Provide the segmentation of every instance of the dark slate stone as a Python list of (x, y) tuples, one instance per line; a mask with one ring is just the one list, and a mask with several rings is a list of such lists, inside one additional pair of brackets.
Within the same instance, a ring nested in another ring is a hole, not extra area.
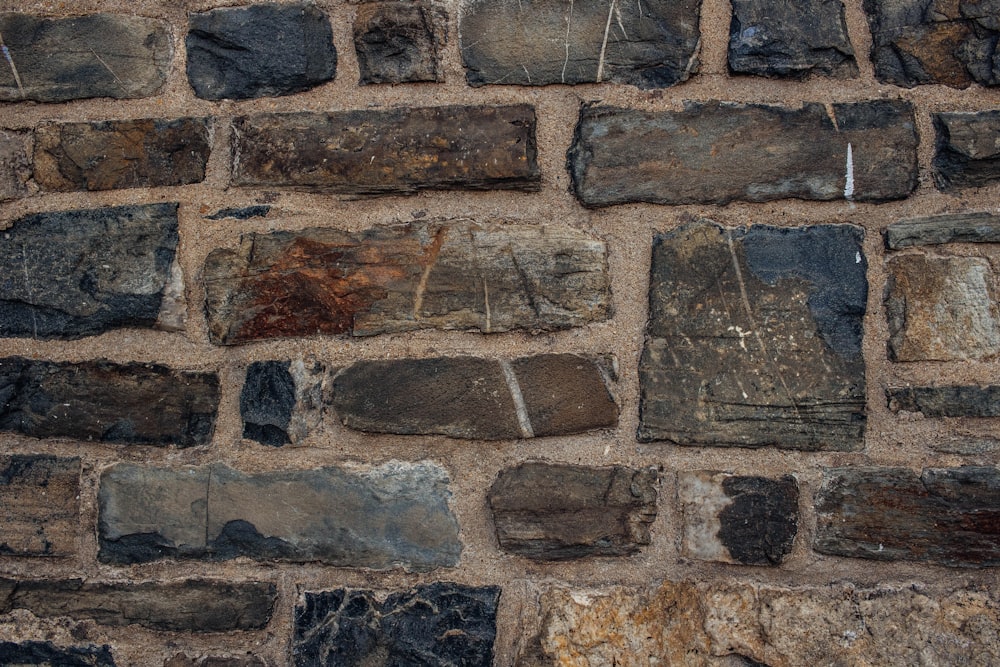
[(844, 17), (844, 6), (840, 0), (802, 0), (790, 3), (779, 0), (731, 0), (733, 8), (730, 30), (728, 58), (729, 68), (732, 73), (777, 77), (803, 78), (812, 74), (842, 77), (857, 77), (858, 70)]
[(266, 361), (252, 363), (248, 368), (240, 399), (240, 412), (244, 424), (243, 437), (271, 446), (280, 446), (291, 442), (287, 430), (296, 402), (294, 379), (289, 371), (289, 362)]
[(969, 467), (926, 469), (920, 475), (907, 468), (858, 467), (828, 469), (815, 502), (818, 523), (814, 544), (815, 551), (832, 555), (882, 560), (904, 560), (928, 562), (950, 566), (975, 567), (1000, 565), (1000, 472), (996, 467)]
[(190, 30), (186, 39), (188, 80), (199, 98), (211, 100), (253, 98), (288, 95), (311, 89), (334, 78), (337, 62), (330, 23), (326, 15), (312, 4), (300, 3), (283, 5), (268, 3), (245, 7), (223, 8), (190, 15), (189, 24)]
[(592, 83), (606, 81), (634, 85), (644, 89), (667, 87), (686, 80), (697, 67), (697, 49), (700, 42), (699, 23), (701, 0), (645, 0), (641, 3), (621, 2), (611, 6), (600, 0), (576, 0), (573, 4), (555, 0), (533, 0), (529, 2), (514, 0), (474, 0), (463, 5), (459, 26), (462, 55), (469, 84), (475, 86), (493, 84), (538, 85)]
[(178, 244), (177, 204), (151, 204), (34, 214), (17, 219), (0, 237), (0, 336), (74, 339), (122, 327), (153, 327), (157, 322)]
[(254, 205), (252, 206), (237, 208), (227, 208), (221, 209), (215, 213), (206, 217), (206, 219), (213, 220), (220, 220), (229, 218), (240, 220), (245, 220), (256, 217), (265, 217), (270, 213), (271, 207), (267, 205)]
[(372, 591), (341, 589), (315, 593), (305, 592), (303, 603), (295, 608), (292, 654), (295, 666), (338, 665), (357, 667), (389, 667), (407, 665), (432, 665), (444, 667), (491, 667), (496, 633), (496, 615), (500, 592), (499, 587), (473, 587), (437, 581), (405, 592), (393, 592), (381, 603)]
[(973, 113), (941, 113), (932, 115), (936, 132), (935, 155), (933, 160), (934, 180), (938, 189), (947, 191), (964, 188), (979, 187), (1000, 182), (1000, 110)]
[(445, 40), (447, 19), (443, 12), (437, 12), (431, 7), (422, 3), (404, 2), (374, 2), (359, 5), (354, 24), (354, 43), (360, 71), (360, 84), (444, 81), (440, 65), (439, 49)]
[(136, 98), (152, 96), (165, 82), (170, 69), (172, 50), (169, 27), (165, 22), (136, 16), (97, 14), (68, 18), (49, 19), (26, 14), (0, 14), (0, 29), (10, 60), (0, 61), (0, 102), (31, 100), (42, 102), (58, 102), (91, 97)]
[(19, 667), (29, 665), (38, 665), (44, 667), (116, 667), (112, 656), (110, 646), (57, 647), (50, 642), (33, 641), (17, 642), (1, 641), (0, 646), (0, 664)]
[(647, 339), (640, 363), (640, 440), (669, 440), (679, 444), (845, 450), (860, 449), (865, 425), (865, 374), (861, 346), (862, 326), (867, 300), (866, 262), (861, 250), (862, 230), (848, 225), (824, 225), (796, 228), (755, 227), (727, 229), (705, 221), (686, 225), (654, 240)]
[(754, 565), (779, 565), (791, 551), (797, 531), (798, 505), (799, 492), (795, 479), (789, 475), (777, 480), (760, 477), (732, 476), (722, 480), (722, 489), (733, 502), (719, 513), (720, 528), (718, 538), (738, 563)]
[(945, 417), (1000, 417), (1000, 386), (984, 386), (891, 387), (886, 390), (889, 408), (894, 412), (902, 411), (919, 412), (928, 418)]
[(901, 249), (906, 247), (952, 243), (1000, 243), (1000, 215), (985, 212), (934, 216), (901, 221), (888, 226), (885, 236), (886, 246), (890, 249)]
[(20, 556), (70, 556), (76, 552), (77, 532), (80, 524), (79, 507), (81, 466), (79, 458), (59, 458), (47, 455), (14, 455), (0, 457), (0, 554)]
[(116, 443), (189, 446), (208, 444), (213, 433), (219, 397), (219, 383), (215, 374), (178, 371), (159, 365), (134, 363), (121, 365), (102, 360), (78, 363), (37, 361), (16, 357), (0, 358), (0, 430), (41, 438), (60, 437)]
[(583, 106), (572, 145), (567, 156), (575, 194), (582, 204), (592, 207), (634, 202), (669, 204), (703, 203), (724, 204), (734, 201), (766, 201), (784, 199), (883, 201), (907, 197), (917, 185), (916, 132), (912, 107), (904, 101), (869, 101), (834, 105), (830, 114), (822, 104), (809, 103), (799, 108), (715, 102), (687, 102), (683, 111), (654, 112), (598, 106)]

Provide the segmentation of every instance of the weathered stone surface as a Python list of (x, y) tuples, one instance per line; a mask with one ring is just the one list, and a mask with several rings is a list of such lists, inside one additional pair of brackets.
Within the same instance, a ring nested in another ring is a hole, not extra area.
[(921, 413), (926, 417), (1000, 417), (1000, 386), (989, 386), (944, 386), (922, 387), (889, 387), (886, 391), (889, 407), (893, 412), (904, 411)]
[(173, 56), (169, 28), (165, 22), (136, 16), (97, 14), (68, 18), (49, 19), (27, 14), (0, 14), (0, 29), (10, 60), (0, 67), (0, 102), (27, 100), (54, 102), (93, 97), (136, 98), (151, 96), (165, 83)]
[(778, 77), (805, 77), (811, 74), (853, 78), (859, 74), (844, 17), (844, 5), (838, 0), (808, 0), (789, 4), (776, 0), (731, 0), (733, 11), (730, 27), (728, 58), (729, 70), (734, 73)]
[(198, 656), (193, 658), (183, 653), (178, 653), (164, 663), (163, 667), (268, 667), (262, 659), (252, 655), (234, 656)]
[(223, 8), (189, 15), (189, 31), (186, 39), (188, 80), (198, 98), (211, 100), (253, 98), (288, 95), (307, 90), (334, 79), (337, 60), (329, 19), (318, 7), (307, 3), (280, 4), (265, 3), (244, 7)]
[(251, 205), (251, 206), (236, 208), (223, 208), (211, 215), (205, 216), (206, 219), (213, 220), (221, 220), (228, 219), (245, 220), (257, 217), (265, 217), (271, 212), (271, 206), (265, 205)]
[(128, 564), (173, 557), (224, 560), (244, 556), (260, 560), (317, 561), (332, 565), (381, 569), (396, 567), (419, 570), (456, 565), (461, 549), (456, 521), (449, 508), (449, 479), (444, 470), (432, 463), (389, 463), (359, 473), (335, 467), (245, 474), (220, 464), (196, 468), (150, 468), (121, 463), (103, 472), (99, 494), (99, 559), (105, 563)]
[(683, 547), (685, 555), (699, 559), (753, 565), (779, 565), (792, 549), (798, 526), (798, 486), (795, 478), (789, 475), (776, 479), (754, 476), (738, 476), (721, 472), (700, 471), (678, 473), (678, 497), (682, 508), (684, 524)]
[(219, 397), (219, 382), (215, 374), (178, 371), (159, 365), (131, 363), (118, 365), (104, 360), (77, 363), (38, 361), (17, 357), (0, 358), (0, 431), (15, 432), (39, 438), (60, 437), (118, 443), (189, 446), (208, 444), (213, 433)]
[(942, 84), (963, 89), (974, 82), (987, 86), (1000, 84), (1000, 52), (997, 47), (1000, 36), (1000, 5), (994, 0), (965, 0), (928, 2), (924, 0), (866, 0), (863, 4), (873, 36), (872, 58), (879, 81), (907, 87), (923, 84)]
[(488, 494), (500, 549), (537, 560), (558, 560), (592, 556), (622, 556), (638, 552), (640, 546), (650, 543), (649, 527), (656, 517), (656, 473), (653, 469), (639, 470), (618, 466), (605, 468), (529, 462), (501, 472)]
[(667, 87), (686, 80), (697, 67), (697, 50), (700, 38), (699, 26), (700, 0), (655, 0), (638, 3), (620, 2), (612, 8), (597, 0), (578, 0), (572, 4), (550, 0), (534, 0), (528, 4), (513, 0), (474, 0), (464, 5), (459, 24), (460, 44), (468, 82), (472, 85), (501, 84), (531, 85), (591, 83), (606, 81), (634, 85), (644, 89)]
[(890, 356), (894, 361), (969, 360), (992, 358), (1000, 352), (1000, 319), (995, 298), (995, 278), (988, 260), (976, 257), (937, 257), (920, 254), (892, 256), (886, 263), (888, 274), (885, 300), (890, 336), (888, 346)]
[(865, 371), (861, 352), (862, 324), (867, 302), (866, 263), (861, 249), (862, 230), (845, 224), (794, 228), (758, 227), (727, 229), (702, 220), (655, 238), (653, 253), (647, 340), (640, 364), (640, 440), (669, 440), (683, 445), (764, 446), (810, 450), (853, 450), (861, 447), (865, 423)]
[(986, 212), (933, 216), (902, 221), (889, 225), (885, 233), (886, 246), (890, 249), (901, 249), (906, 247), (943, 244), (955, 242), (966, 243), (1000, 243), (1000, 216)]
[(714, 102), (687, 102), (683, 111), (652, 112), (599, 106), (583, 106), (567, 161), (576, 195), (585, 206), (603, 206), (633, 202), (670, 204), (703, 203), (725, 204), (734, 201), (767, 201), (785, 198), (832, 200), (883, 201), (907, 197), (917, 185), (916, 134), (912, 107), (903, 101), (871, 101), (831, 105), (831, 113), (822, 104), (809, 103), (799, 108)]
[(208, 120), (203, 118), (181, 118), (177, 119), (149, 119), (79, 123), (43, 124), (36, 129), (35, 155), (35, 179), (43, 189), (59, 191), (92, 190), (183, 185), (203, 181), (211, 148)]
[(60, 458), (44, 455), (15, 455), (0, 457), (0, 554), (22, 556), (68, 556), (76, 552), (76, 534), (79, 524), (80, 458)]
[(437, 581), (408, 591), (391, 593), (382, 601), (371, 591), (342, 589), (313, 593), (307, 592), (301, 605), (296, 606), (292, 650), (294, 665), (301, 667), (317, 665), (364, 665), (374, 667), (389, 667), (395, 665), (439, 665), (452, 667), (489, 667), (492, 663), (500, 588), (491, 586), (475, 587)]
[[(1000, 110), (975, 113), (940, 113), (932, 116), (936, 132), (935, 154), (933, 162), (935, 184), (941, 191), (982, 186), (1000, 182)], [(996, 59), (1000, 69), (1000, 52)]]
[(0, 336), (21, 336), (39, 338), (78, 338), (122, 327), (151, 327), (156, 325), (172, 270), (178, 241), (177, 222), (177, 204), (151, 204), (35, 214), (16, 219), (0, 237)]
[(530, 357), (509, 361), (470, 357), (448, 357), (357, 362), (338, 372), (333, 381), (331, 403), (340, 420), (348, 427), (368, 432), (410, 434), (439, 434), (459, 438), (488, 440), (563, 435), (617, 425), (618, 410), (596, 360), (568, 354)]
[(821, 491), (816, 495), (817, 529), (814, 544), (815, 551), (834, 555), (881, 560), (909, 560), (931, 562), (951, 566), (1000, 566), (1000, 472), (996, 467), (927, 468), (920, 475), (907, 468), (860, 467), (827, 469)]
[(223, 632), (264, 628), (269, 622), (277, 596), (277, 588), (273, 583), (251, 582), (235, 583), (205, 580), (191, 580), (167, 583), (85, 583), (80, 579), (18, 581), (0, 578), (0, 614), (24, 608), (39, 617), (66, 617), (78, 620), (88, 619), (108, 626), (138, 625), (157, 630), (183, 632)]
[(58, 647), (50, 642), (26, 641), (21, 643), (2, 641), (0, 645), (0, 664), (15, 666), (36, 665), (44, 667), (109, 667), (116, 667), (109, 645), (100, 646)]
[(365, 84), (444, 81), (440, 63), (439, 50), (446, 40), (447, 18), (443, 11), (436, 11), (430, 4), (407, 2), (375, 2), (359, 5), (354, 24), (354, 43), (360, 71), (360, 83)]
[(369, 335), (425, 328), (454, 329), (476, 328), (487, 333), (514, 329), (547, 330), (568, 328), (606, 319), (610, 313), (610, 291), (605, 244), (582, 232), (565, 227), (513, 226), (456, 220), (408, 223), (350, 233), (328, 228), (243, 236), (238, 249), (213, 251), (206, 260), (203, 273), (210, 338), (216, 344), (237, 344), (261, 339), (329, 334)]
[(297, 359), (290, 362), (266, 361), (252, 363), (248, 368), (240, 400), (240, 410), (244, 425), (243, 437), (271, 446), (278, 446), (299, 442), (321, 422), (324, 384), (328, 376), (325, 367), (314, 360)]
[(265, 114), (235, 118), (233, 184), (240, 186), (289, 186), (356, 195), (404, 194), (424, 190), (508, 190), (537, 191), (540, 187), (540, 174), (537, 162), (534, 109), (526, 104), (500, 107), (443, 107), (348, 111), (323, 113)]
[(0, 129), (0, 202), (26, 196), (29, 192), (28, 184), (32, 174), (31, 147), (31, 134), (27, 132), (17, 132)]

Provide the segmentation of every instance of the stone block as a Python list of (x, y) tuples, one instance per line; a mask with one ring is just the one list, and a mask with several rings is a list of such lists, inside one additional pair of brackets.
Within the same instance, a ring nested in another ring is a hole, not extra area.
[(1000, 386), (992, 385), (986, 386), (952, 385), (946, 386), (890, 387), (886, 389), (889, 408), (894, 412), (904, 411), (911, 412), (918, 412), (929, 418), (948, 417), (1000, 417)]
[(910, 219), (891, 224), (886, 231), (885, 238), (887, 248), (895, 250), (907, 247), (951, 243), (1000, 243), (1000, 215), (983, 212), (965, 214), (951, 214)]
[(0, 664), (15, 666), (37, 665), (44, 667), (116, 667), (111, 651), (111, 647), (107, 645), (100, 646), (90, 645), (61, 647), (47, 641), (28, 641), (20, 642), (0, 641)]
[(444, 80), (439, 51), (447, 37), (447, 15), (429, 3), (413, 2), (373, 2), (359, 5), (354, 24), (354, 44), (359, 64), (361, 84), (424, 82), (439, 82)]
[(23, 197), (29, 194), (29, 183), (33, 172), (31, 155), (32, 135), (28, 132), (19, 132), (0, 129), (0, 202)]
[[(932, 115), (936, 133), (935, 154), (933, 161), (933, 176), (938, 189), (946, 191), (985, 186), (1000, 182), (1000, 110), (972, 113), (941, 113)], [(1000, 64), (1000, 55), (996, 58)]]
[(79, 458), (59, 458), (47, 455), (13, 455), (0, 457), (0, 554), (19, 556), (70, 556), (76, 553), (77, 530), (80, 524), (79, 503), (81, 466)]

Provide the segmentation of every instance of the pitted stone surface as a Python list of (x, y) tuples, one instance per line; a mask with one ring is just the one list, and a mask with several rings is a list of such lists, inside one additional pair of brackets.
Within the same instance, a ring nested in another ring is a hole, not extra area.
[(47, 455), (13, 455), (0, 457), (0, 554), (18, 556), (71, 556), (76, 552), (79, 517), (79, 505), (81, 464), (79, 458), (59, 458)]
[[(940, 113), (932, 116), (936, 132), (935, 153), (933, 162), (935, 183), (939, 190), (950, 191), (964, 188), (981, 187), (1000, 182), (1000, 110), (973, 113)], [(1000, 1), (996, 7), (1000, 11)]]
[(439, 82), (444, 80), (439, 51), (447, 36), (447, 15), (429, 2), (372, 2), (358, 5), (354, 26), (354, 42), (359, 64), (361, 84), (420, 82)]

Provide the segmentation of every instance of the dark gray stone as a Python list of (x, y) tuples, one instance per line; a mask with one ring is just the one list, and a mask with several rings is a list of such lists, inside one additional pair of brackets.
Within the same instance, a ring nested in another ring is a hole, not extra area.
[(1000, 215), (984, 212), (934, 216), (901, 221), (888, 226), (885, 234), (886, 246), (890, 249), (901, 249), (906, 247), (952, 243), (1000, 243)]
[(164, 662), (163, 667), (268, 667), (267, 663), (260, 658), (249, 654), (236, 657), (228, 657), (210, 655), (206, 656), (200, 655), (192, 658), (185, 654), (179, 653)]
[(474, 587), (437, 581), (405, 592), (393, 592), (381, 602), (372, 591), (342, 589), (305, 594), (303, 603), (295, 608), (292, 654), (295, 666), (334, 665), (380, 667), (411, 665), (432, 665), (444, 667), (491, 667), (493, 659), (493, 646), (496, 635), (496, 617), (500, 591), (499, 587)]
[(1000, 110), (973, 113), (944, 113), (932, 115), (936, 132), (935, 155), (933, 161), (935, 183), (938, 189), (946, 191), (987, 185), (1000, 182)]
[(267, 3), (243, 7), (222, 8), (190, 15), (189, 23), (190, 29), (186, 39), (188, 80), (199, 98), (211, 100), (253, 98), (288, 95), (311, 89), (334, 78), (337, 61), (329, 19), (320, 9), (311, 4), (302, 3), (286, 4)]
[(77, 531), (80, 524), (79, 507), (81, 465), (79, 458), (61, 458), (45, 455), (15, 455), (0, 457), (0, 554), (19, 556), (70, 556), (76, 552)]
[(32, 135), (28, 132), (17, 132), (0, 129), (0, 202), (29, 195), (29, 183), (32, 173), (31, 147)]
[(238, 208), (227, 208), (221, 209), (215, 213), (206, 217), (206, 219), (213, 220), (233, 219), (240, 220), (245, 220), (256, 217), (265, 217), (271, 212), (271, 207), (267, 205), (255, 205), (251, 206)]
[(111, 647), (107, 645), (101, 646), (59, 647), (49, 642), (33, 641), (15, 642), (1, 641), (0, 646), (0, 664), (18, 667), (29, 665), (38, 665), (42, 667), (116, 667), (111, 652)]
[(289, 362), (254, 362), (248, 368), (240, 399), (240, 413), (244, 423), (243, 437), (271, 446), (280, 446), (291, 442), (287, 430), (295, 404), (295, 384), (289, 369)]
[(365, 84), (444, 81), (440, 63), (439, 50), (447, 38), (447, 17), (444, 12), (424, 3), (414, 2), (374, 2), (359, 5), (354, 23), (354, 43), (360, 71), (360, 83)]
[(921, 413), (926, 417), (932, 418), (943, 417), (1000, 417), (1000, 386), (990, 386), (946, 386), (924, 387), (889, 387), (886, 391), (889, 408), (894, 412), (904, 411)]

